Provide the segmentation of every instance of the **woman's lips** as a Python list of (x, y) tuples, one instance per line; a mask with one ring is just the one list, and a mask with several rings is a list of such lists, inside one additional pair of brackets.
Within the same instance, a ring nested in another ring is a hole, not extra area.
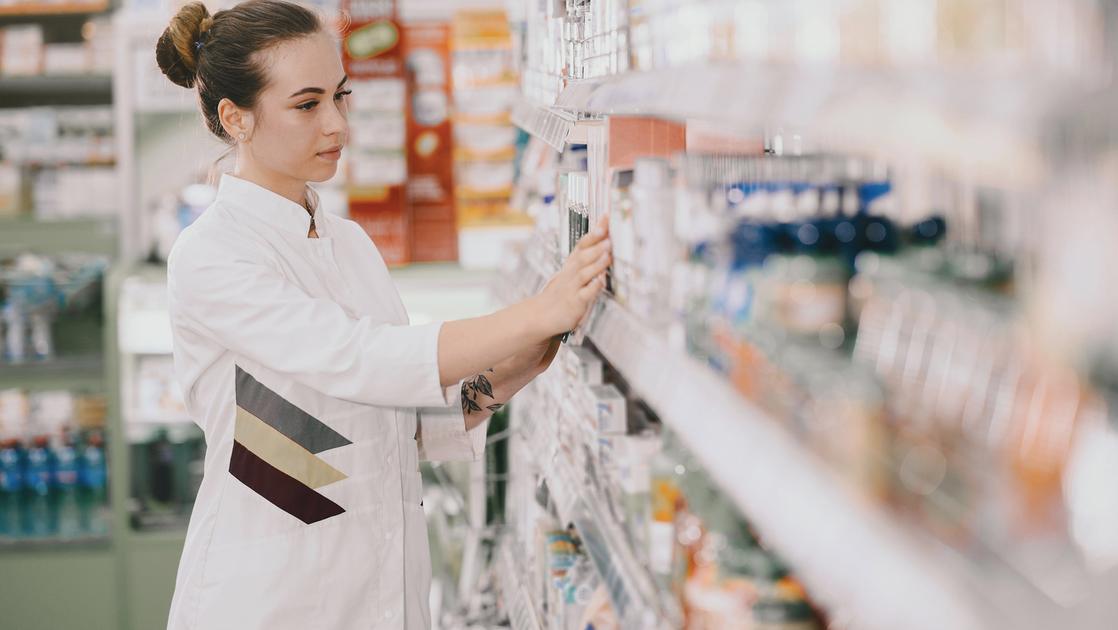
[(330, 150), (318, 153), (317, 156), (327, 160), (336, 161), (340, 159), (341, 151), (341, 147), (337, 147)]

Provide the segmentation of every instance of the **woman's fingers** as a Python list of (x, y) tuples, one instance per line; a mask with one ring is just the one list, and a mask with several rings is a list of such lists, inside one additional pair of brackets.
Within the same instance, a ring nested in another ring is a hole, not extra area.
[(596, 261), (605, 253), (609, 252), (611, 247), (611, 241), (607, 239), (601, 241), (594, 245), (577, 252), (577, 262), (584, 264), (590, 264)]
[(609, 233), (608, 226), (608, 221), (604, 224), (600, 220), (598, 226), (593, 230), (582, 237), (576, 245), (576, 249), (584, 249), (596, 245), (608, 237)]
[(605, 280), (604, 276), (598, 276), (588, 284), (578, 290), (578, 297), (580, 301), (587, 304), (597, 297), (597, 296), (605, 287)]
[(599, 275), (607, 270), (612, 261), (612, 257), (607, 253), (600, 255), (597, 261), (582, 268), (579, 273), (579, 286), (583, 286)]

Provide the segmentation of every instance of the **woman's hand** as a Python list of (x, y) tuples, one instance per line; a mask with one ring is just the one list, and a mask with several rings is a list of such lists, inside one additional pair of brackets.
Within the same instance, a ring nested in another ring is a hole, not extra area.
[(563, 334), (576, 328), (585, 316), (605, 285), (605, 273), (612, 261), (608, 231), (608, 217), (602, 216), (595, 229), (581, 239), (560, 270), (555, 274), (536, 298), (542, 325), (550, 336)]
[(605, 285), (605, 273), (612, 261), (608, 236), (608, 219), (603, 217), (593, 232), (582, 238), (560, 271), (556, 273), (540, 293), (488, 316), (445, 322), (439, 330), (438, 347), (439, 382), (444, 388), (487, 371), (516, 355), (528, 380), (551, 363), (558, 348), (553, 339), (578, 327)]

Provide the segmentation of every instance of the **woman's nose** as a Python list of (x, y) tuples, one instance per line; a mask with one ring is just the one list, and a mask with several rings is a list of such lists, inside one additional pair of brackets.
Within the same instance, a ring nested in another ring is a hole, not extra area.
[(326, 108), (331, 111), (327, 116), (323, 131), (325, 135), (333, 135), (338, 134), (342, 136), (344, 142), (344, 136), (347, 134), (348, 126), (347, 118), (343, 109), (344, 105), (340, 107)]

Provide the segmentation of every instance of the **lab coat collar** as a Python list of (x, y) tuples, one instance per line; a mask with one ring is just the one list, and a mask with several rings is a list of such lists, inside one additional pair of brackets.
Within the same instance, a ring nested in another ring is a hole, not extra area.
[[(246, 214), (256, 220), (306, 237), (309, 231), (311, 216), (303, 206), (248, 180), (242, 179), (229, 174), (223, 174), (218, 188), (217, 201), (234, 208), (240, 213)], [(316, 231), (321, 238), (325, 235), (321, 208), (316, 204), (314, 216)], [(312, 200), (318, 197), (308, 186), (308, 195)]]

